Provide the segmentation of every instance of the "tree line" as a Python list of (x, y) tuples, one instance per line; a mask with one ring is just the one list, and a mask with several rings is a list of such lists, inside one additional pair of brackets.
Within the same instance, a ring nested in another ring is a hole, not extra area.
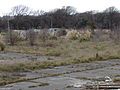
[(13, 7), (10, 13), (9, 14), (2, 17), (0, 17), (0, 30), (7, 30), (8, 28), (8, 24), (9, 22), (9, 27), (10, 29), (14, 29), (25, 30), (33, 28), (37, 29), (50, 28), (56, 28), (79, 29), (83, 29), (89, 27), (87, 28), (96, 29), (94, 28), (103, 29), (109, 29), (113, 30), (114, 29), (118, 29), (120, 25), (120, 13), (118, 9), (114, 7), (109, 7), (103, 11), (101, 12), (91, 11), (87, 11), (82, 13), (78, 13), (74, 7), (69, 6), (65, 6), (61, 8), (55, 9), (51, 11), (47, 12), (41, 11), (40, 10), (34, 11), (29, 8), (29, 7), (23, 5), (20, 5)]

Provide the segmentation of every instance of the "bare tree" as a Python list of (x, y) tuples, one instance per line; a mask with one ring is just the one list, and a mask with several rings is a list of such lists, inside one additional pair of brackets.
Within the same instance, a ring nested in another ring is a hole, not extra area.
[(26, 6), (22, 5), (18, 5), (18, 6), (13, 7), (11, 13), (10, 11), (10, 15), (15, 16), (19, 16), (24, 15), (22, 16), (26, 15), (30, 15), (32, 13), (32, 9), (31, 11), (30, 8)]
[(17, 35), (11, 30), (10, 25), (10, 20), (14, 19), (14, 17), (9, 15), (8, 14), (5, 18), (5, 19), (7, 22), (7, 28), (6, 41), (7, 44), (14, 45), (15, 44), (17, 39)]
[(35, 16), (36, 16), (44, 15), (45, 12), (41, 10), (36, 10), (38, 11), (34, 11), (31, 13)]
[(116, 15), (120, 14), (119, 13), (119, 11), (114, 7), (110, 7), (108, 8), (104, 11), (107, 17), (108, 22), (109, 26), (109, 27), (111, 30), (112, 32), (116, 23), (117, 24), (119, 22), (115, 20), (117, 20)]
[(64, 5), (63, 9), (65, 9), (66, 13), (70, 15), (76, 14), (77, 11), (75, 10), (77, 9), (71, 6), (69, 6), (65, 7)]
[(27, 34), (27, 35), (29, 41), (29, 43), (31, 46), (35, 45), (36, 36), (36, 32), (35, 34), (34, 29), (30, 29)]
[(11, 30), (7, 33), (9, 34), (6, 34), (6, 43), (13, 46), (14, 45), (18, 42), (20, 37), (19, 37), (17, 33)]
[(50, 35), (49, 34), (47, 30), (45, 29), (41, 30), (41, 32), (39, 34), (39, 40), (40, 38), (43, 42), (47, 42), (45, 41), (48, 40)]

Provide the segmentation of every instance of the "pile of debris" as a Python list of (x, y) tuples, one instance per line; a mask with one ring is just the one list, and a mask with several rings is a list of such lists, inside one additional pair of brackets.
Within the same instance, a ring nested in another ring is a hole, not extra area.
[(76, 83), (73, 87), (88, 89), (93, 90), (102, 90), (100, 89), (104, 90), (108, 89), (106, 90), (111, 89), (119, 90), (120, 88), (120, 84), (118, 83), (114, 83), (112, 79), (108, 76), (104, 77), (106, 78), (100, 78), (98, 81), (88, 82), (86, 84), (82, 85), (77, 85), (76, 87)]

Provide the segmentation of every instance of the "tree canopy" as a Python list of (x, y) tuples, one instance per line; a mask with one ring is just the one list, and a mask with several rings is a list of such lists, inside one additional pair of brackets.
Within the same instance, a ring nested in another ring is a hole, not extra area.
[(114, 7), (110, 7), (105, 10), (101, 12), (91, 11), (84, 12), (82, 13), (78, 13), (74, 7), (69, 6), (65, 6), (61, 8), (55, 9), (51, 11), (47, 12), (45, 12), (41, 10), (34, 11), (28, 7), (23, 5), (20, 5), (13, 7), (11, 11), (8, 16), (4, 16), (0, 18), (0, 29), (2, 30), (7, 29), (7, 21), (6, 17), (15, 17), (9, 20), (10, 24), (10, 28), (13, 29), (25, 29), (36, 28), (55, 28), (73, 28), (77, 29), (89, 27), (92, 28), (109, 29), (113, 30), (114, 28), (118, 28), (120, 25), (120, 13), (118, 9)]

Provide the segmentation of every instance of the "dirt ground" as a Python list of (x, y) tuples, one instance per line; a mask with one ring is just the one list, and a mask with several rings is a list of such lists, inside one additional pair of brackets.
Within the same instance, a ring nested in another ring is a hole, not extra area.
[[(54, 68), (50, 68), (38, 70), (26, 72), (16, 72), (23, 77), (30, 78), (31, 78), (31, 80), (23, 81), (15, 83), (10, 84), (3, 86), (0, 87), (0, 90), (83, 90), (75, 87), (73, 86), (77, 84), (82, 85), (92, 81), (97, 81), (101, 78), (103, 78), (106, 76), (108, 76), (112, 78), (112, 79), (116, 78), (120, 78), (120, 59), (110, 59), (112, 60), (101, 61), (97, 61), (89, 63), (83, 63), (71, 65), (55, 67)], [(29, 58), (33, 58), (35, 60), (47, 60), (48, 57), (42, 56), (32, 56), (28, 54), (10, 53), (10, 52), (8, 53), (0, 53), (0, 62), (4, 64), (9, 62), (13, 62), (15, 60), (17, 63), (17, 60), (21, 61), (25, 60), (29, 60)], [(54, 59), (52, 60), (56, 59), (56, 57), (50, 57)], [(2, 58), (2, 57), (6, 57), (7, 58)], [(57, 57), (58, 60), (60, 58), (58, 57)], [(11, 60), (7, 60), (11, 58)], [(13, 73), (8, 73), (11, 74)]]

